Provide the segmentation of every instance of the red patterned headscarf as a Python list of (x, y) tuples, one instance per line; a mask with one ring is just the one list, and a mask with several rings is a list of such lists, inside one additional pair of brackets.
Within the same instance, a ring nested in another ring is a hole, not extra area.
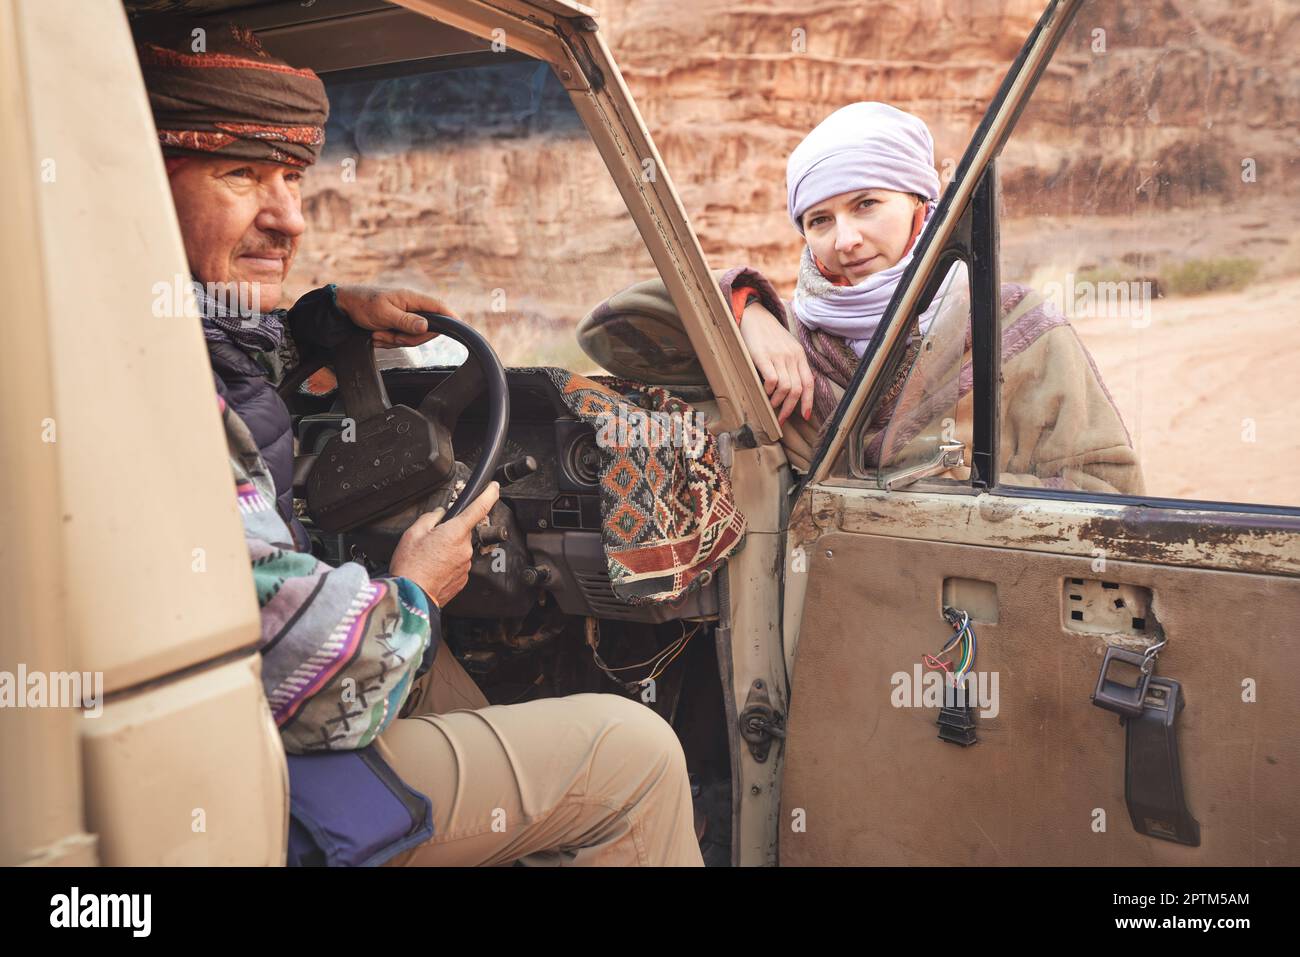
[(148, 23), (136, 30), (137, 51), (164, 156), (220, 155), (303, 168), (316, 162), (324, 142), (324, 125), (328, 115), (328, 102), (322, 81), (311, 69), (297, 69), (266, 53), (253, 31), (230, 24), (200, 24), (172, 17)]

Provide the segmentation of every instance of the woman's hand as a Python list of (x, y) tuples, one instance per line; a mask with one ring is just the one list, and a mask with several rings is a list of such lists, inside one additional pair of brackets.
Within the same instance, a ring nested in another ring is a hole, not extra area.
[(770, 398), (773, 408), (778, 410), (778, 422), (783, 423), (798, 405), (804, 419), (808, 420), (812, 412), (814, 388), (813, 377), (804, 350), (795, 337), (769, 312), (761, 305), (754, 303), (744, 310), (740, 327), (741, 333)]
[(408, 289), (392, 289), (355, 285), (345, 286), (336, 286), (336, 297), (339, 306), (358, 327), (373, 331), (373, 343), (378, 348), (394, 348), (420, 345), (437, 337), (438, 333), (428, 331), (428, 323), (424, 318), (413, 314), (413, 310), (438, 313), (458, 318), (444, 303), (433, 297)]

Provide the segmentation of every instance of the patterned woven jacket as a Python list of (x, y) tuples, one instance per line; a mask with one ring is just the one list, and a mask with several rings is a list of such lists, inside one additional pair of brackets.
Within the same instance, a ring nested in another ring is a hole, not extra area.
[(415, 677), (431, 665), (440, 639), (438, 608), (417, 584), (404, 577), (370, 577), (361, 565), (351, 562), (334, 568), (293, 547), (293, 535), (275, 508), (276, 486), (250, 430), (222, 396), (218, 395), (235, 485), (235, 498), (243, 524), (260, 611), (263, 688), (288, 752), (360, 749), (370, 744), (396, 717)]

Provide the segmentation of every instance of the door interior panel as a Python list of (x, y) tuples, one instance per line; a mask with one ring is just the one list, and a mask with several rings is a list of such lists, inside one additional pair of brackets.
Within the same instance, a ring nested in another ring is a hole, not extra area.
[[(828, 531), (809, 551), (808, 584), (792, 683), (782, 800), (780, 859), (783, 865), (1289, 865), (1300, 863), (1300, 816), (1295, 812), (1300, 712), (1293, 676), (1300, 672), (1300, 648), (1288, 639), (1300, 614), (1300, 583), (1292, 578), (1113, 561), (1099, 573), (1088, 558), (888, 537), (883, 535)], [(1177, 720), (1186, 803), (1202, 829), (1199, 848), (1137, 834), (1125, 806), (1125, 732), (1117, 716), (1090, 703), (1107, 643), (1141, 647), (1158, 622), (1168, 640), (1155, 673), (1181, 681), (1187, 705)], [(946, 579), (951, 594), (976, 596), (977, 672), (997, 673), (997, 714), (978, 718), (976, 744), (964, 747), (939, 740), (936, 707), (898, 707), (892, 675), (909, 675), (953, 633), (940, 616)], [(1141, 615), (1125, 615), (1112, 596), (1146, 604)], [(986, 607), (995, 588), (995, 615)]]

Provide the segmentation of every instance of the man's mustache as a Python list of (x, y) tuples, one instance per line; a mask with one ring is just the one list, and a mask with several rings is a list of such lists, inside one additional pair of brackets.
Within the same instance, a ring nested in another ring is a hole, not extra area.
[(286, 239), (283, 241), (260, 245), (256, 247), (243, 248), (236, 254), (240, 256), (249, 256), (265, 258), (282, 257), (286, 258), (292, 253), (293, 245), (292, 240)]

